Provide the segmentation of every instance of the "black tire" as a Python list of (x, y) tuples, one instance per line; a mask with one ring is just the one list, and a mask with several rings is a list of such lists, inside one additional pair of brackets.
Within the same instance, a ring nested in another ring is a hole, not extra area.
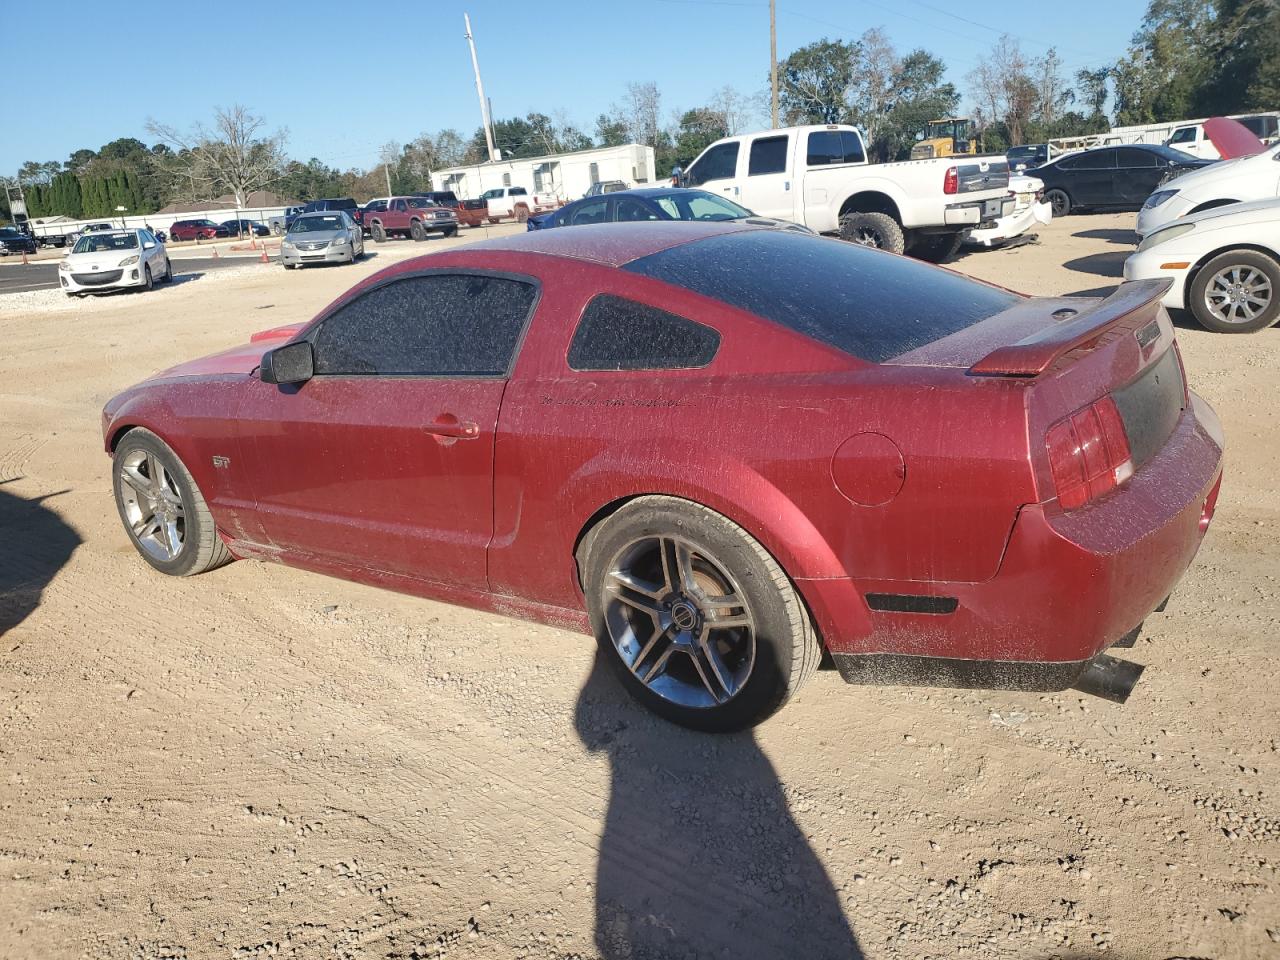
[(499, 218), (488, 218), (488, 222), (491, 224), (498, 224), (499, 222)]
[(905, 238), (901, 227), (891, 216), (881, 213), (869, 213), (853, 212), (840, 217), (840, 237), (845, 241), (878, 248), (892, 253), (903, 254), (905, 247)]
[(172, 282), (174, 277), (172, 264), (170, 259), (166, 257), (166, 271), (163, 282), (167, 284)]
[(294, 270), (297, 266), (296, 264), (284, 263), (283, 266), (286, 270)]
[(144, 265), (144, 274), (143, 291), (151, 291), (154, 287), (154, 282), (151, 270), (149, 265)]
[(282, 234), (282, 230), (279, 224), (272, 224), (270, 228), (271, 235), (278, 236)]
[(458, 227), (455, 226), (444, 229), (444, 236), (449, 238), (453, 237), (457, 235), (459, 231)]
[(386, 241), (387, 237), (385, 230), (381, 223), (375, 222), (372, 226), (371, 231), (372, 237), (375, 243), (382, 243)]
[(412, 220), (410, 226), (410, 237), (416, 242), (421, 242), (427, 238), (427, 233), (421, 222), (417, 220)]
[[(1280, 315), (1280, 263), (1261, 253), (1250, 250), (1236, 250), (1218, 255), (1198, 270), (1187, 295), (1187, 305), (1197, 322), (1207, 329), (1219, 333), (1252, 333), (1271, 327)], [(1206, 295), (1212, 281), (1223, 272), (1237, 268), (1243, 281), (1250, 273), (1261, 274), (1269, 285), (1265, 289), (1266, 304), (1255, 317), (1234, 322), (1218, 317), (1210, 310)]]
[[(757, 725), (781, 708), (816, 670), (822, 652), (807, 611), (787, 575), (769, 553), (739, 525), (704, 506), (689, 501), (662, 496), (644, 496), (630, 502), (592, 529), (579, 547), (578, 556), (592, 627), (605, 657), (612, 663), (628, 692), (642, 704), (673, 723), (704, 732), (733, 732)], [(754, 624), (754, 658), (737, 692), (724, 701), (708, 706), (685, 706), (652, 690), (627, 667), (611, 637), (603, 597), (606, 579), (618, 558), (638, 540), (676, 535), (729, 574)]]
[[(189, 576), (206, 572), (231, 561), (233, 557), (217, 533), (212, 515), (192, 476), (175, 452), (158, 436), (143, 428), (135, 428), (127, 433), (116, 446), (112, 470), (113, 489), (118, 511), (127, 534), (142, 557), (157, 570), (170, 576)], [(124, 488), (128, 485), (123, 478), (123, 467), (130, 454), (140, 451), (159, 460), (181, 499), (183, 539), (181, 547), (172, 559), (162, 560), (143, 546), (131, 525), (126, 512)]]
[(1050, 203), (1052, 208), (1052, 214), (1055, 219), (1061, 217), (1067, 216), (1071, 211), (1072, 207), (1072, 202), (1068, 194), (1064, 191), (1060, 189), (1055, 188), (1045, 192), (1044, 199)]
[(952, 233), (924, 235), (917, 239), (910, 248), (910, 255), (919, 259), (938, 264), (944, 264), (950, 261), (960, 249), (964, 235), (962, 231)]

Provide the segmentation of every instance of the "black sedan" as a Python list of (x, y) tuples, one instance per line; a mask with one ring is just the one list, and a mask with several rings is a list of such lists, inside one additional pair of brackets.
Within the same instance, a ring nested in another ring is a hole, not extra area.
[[(727, 199), (702, 190), (683, 188), (642, 188), (583, 198), (552, 212), (529, 218), (527, 230), (600, 223), (686, 220), (721, 221), (748, 219), (771, 223), (776, 222), (757, 217), (749, 210)], [(808, 232), (806, 228), (790, 223), (795, 229)]]
[(1083, 209), (1106, 210), (1138, 210), (1157, 187), (1171, 178), (1215, 161), (1204, 160), (1162, 145), (1131, 144), (1096, 148), (1068, 154), (1026, 172), (1044, 182), (1046, 200), (1051, 203), (1055, 218)]
[(228, 236), (266, 236), (270, 234), (269, 229), (264, 224), (246, 219), (236, 220), (224, 221), (220, 226), (227, 230)]

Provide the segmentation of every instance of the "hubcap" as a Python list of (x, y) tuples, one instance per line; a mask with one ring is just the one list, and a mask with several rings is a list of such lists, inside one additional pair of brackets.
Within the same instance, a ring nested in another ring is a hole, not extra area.
[(1264, 313), (1271, 305), (1273, 294), (1271, 281), (1263, 271), (1248, 265), (1228, 266), (1213, 275), (1205, 287), (1204, 302), (1209, 313), (1222, 322), (1231, 324), (1248, 323)]
[(185, 506), (172, 475), (155, 455), (142, 450), (135, 450), (126, 455), (121, 462), (119, 495), (123, 505), (127, 524), (140, 547), (153, 557), (166, 561), (174, 560), (182, 551), (185, 539)]
[(602, 589), (602, 604), (609, 636), (623, 662), (642, 683), (668, 701), (685, 707), (706, 708), (726, 703), (740, 691), (753, 670), (755, 651), (755, 622), (742, 593), (721, 564), (704, 549), (679, 537), (646, 537), (634, 541), (620, 551), (611, 564)]

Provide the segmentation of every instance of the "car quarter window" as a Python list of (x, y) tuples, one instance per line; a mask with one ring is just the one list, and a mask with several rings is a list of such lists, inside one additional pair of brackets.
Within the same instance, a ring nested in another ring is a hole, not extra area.
[(579, 225), (601, 223), (606, 222), (608, 201), (604, 199), (583, 202), (573, 213), (570, 219), (570, 225)]
[(692, 164), (687, 173), (687, 181), (690, 186), (696, 186), (712, 180), (733, 178), (736, 174), (739, 145), (737, 141), (715, 145)]
[(570, 368), (580, 371), (687, 369), (703, 367), (709, 364), (717, 352), (721, 339), (718, 331), (675, 314), (614, 295), (602, 294), (592, 299), (583, 313), (569, 349), (568, 362)]
[(435, 274), (404, 278), (376, 287), (335, 311), (322, 322), (313, 340), (316, 373), (331, 375), (505, 376), (508, 372), (521, 334), (537, 296), (534, 283), (501, 277), (467, 274)]
[(659, 216), (650, 206), (632, 197), (624, 197), (616, 201), (615, 219), (620, 222), (629, 222), (658, 220)]
[(784, 135), (758, 138), (752, 141), (749, 156), (748, 176), (785, 172), (788, 137)]

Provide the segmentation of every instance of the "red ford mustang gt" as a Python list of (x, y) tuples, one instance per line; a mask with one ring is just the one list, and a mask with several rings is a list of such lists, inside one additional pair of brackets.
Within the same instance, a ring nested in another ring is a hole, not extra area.
[(165, 371), (109, 401), (102, 417), (118, 508), (129, 536), (152, 567), (185, 576), (239, 557), (275, 560), (403, 591), (595, 633), (633, 695), (669, 719), (703, 730), (741, 729), (773, 713), (808, 679), (825, 650), (847, 681), (1062, 690), (1161, 604), (1194, 557), (1213, 512), (1221, 476), (1223, 440), (1214, 412), (1188, 389), (1158, 280), (1123, 284), (1109, 299), (1030, 299), (901, 256), (749, 224), (618, 224), (524, 234), (413, 259), (367, 279), (304, 325), (263, 332), (246, 345)]

